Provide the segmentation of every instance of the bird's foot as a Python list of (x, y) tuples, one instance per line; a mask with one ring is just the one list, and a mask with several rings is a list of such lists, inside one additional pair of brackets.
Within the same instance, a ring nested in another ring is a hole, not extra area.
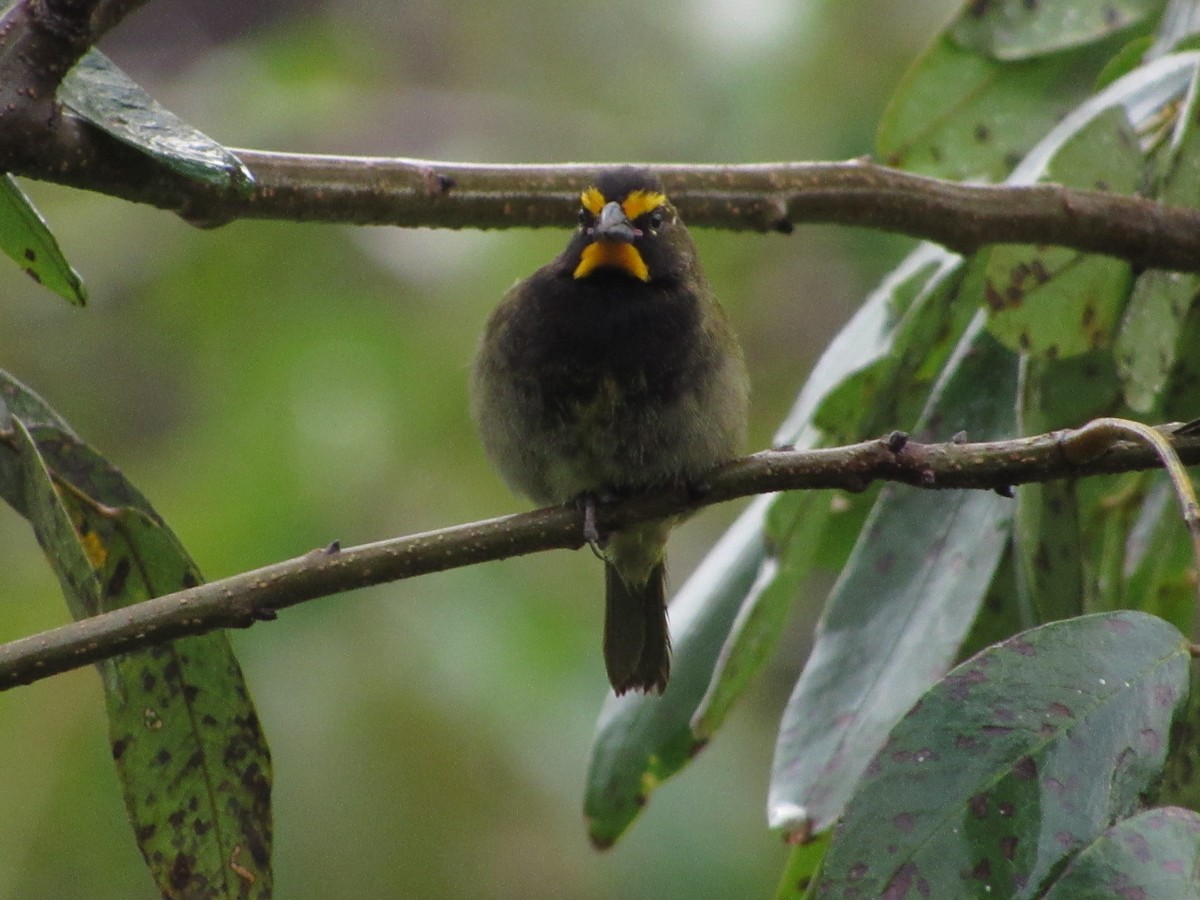
[(603, 561), (606, 557), (602, 551), (608, 537), (600, 534), (596, 521), (596, 505), (599, 498), (594, 493), (586, 492), (576, 497), (576, 504), (581, 510), (583, 514), (583, 538), (595, 556)]

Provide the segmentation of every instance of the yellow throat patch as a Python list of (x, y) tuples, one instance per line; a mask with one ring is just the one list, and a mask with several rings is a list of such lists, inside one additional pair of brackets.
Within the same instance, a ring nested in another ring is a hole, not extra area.
[[(649, 272), (644, 260), (636, 248), (630, 243), (597, 241), (586, 246), (580, 255), (580, 261), (573, 274), (576, 279), (583, 278), (600, 268), (616, 268), (644, 282), (649, 281)], [(624, 214), (631, 221), (667, 203), (665, 195), (656, 191), (638, 190), (630, 193), (621, 203)], [(608, 200), (596, 187), (589, 187), (580, 196), (581, 206), (598, 217)]]
[(641, 255), (633, 245), (628, 243), (597, 241), (586, 246), (581, 253), (580, 261), (573, 273), (575, 279), (585, 278), (598, 268), (616, 268), (644, 282), (649, 281), (648, 269)]

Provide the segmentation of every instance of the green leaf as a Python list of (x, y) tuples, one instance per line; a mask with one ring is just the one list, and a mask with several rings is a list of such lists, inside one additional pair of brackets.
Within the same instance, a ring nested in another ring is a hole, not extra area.
[(949, 30), (953, 39), (962, 46), (999, 59), (1012, 60), (1029, 58), (1065, 48), (1096, 42), (1157, 17), (1165, 5), (1165, 0), (1107, 0), (1103, 3), (1081, 3), (1076, 0), (1040, 0), (1036, 4), (1025, 0), (989, 0), (989, 2), (969, 4)]
[(1168, 807), (1148, 810), (1116, 824), (1105, 831), (1075, 857), (1060, 877), (1055, 877), (1043, 900), (1104, 900), (1108, 898), (1135, 897), (1139, 900), (1172, 900), (1200, 896), (1200, 815), (1188, 809)]
[(1174, 365), (1184, 321), (1200, 290), (1200, 275), (1172, 272), (1155, 269), (1145, 272), (1138, 277), (1128, 303), (1114, 348), (1124, 383), (1124, 400), (1131, 410), (1145, 414), (1153, 409)]
[(1114, 55), (1097, 76), (1094, 89), (1100, 90), (1142, 65), (1144, 58), (1154, 42), (1153, 38), (1149, 36), (1140, 36), (1130, 41)]
[[(1138, 276), (1117, 337), (1115, 349), (1125, 390), (1125, 401), (1133, 411), (1149, 413), (1159, 398), (1175, 362), (1185, 319), (1200, 292), (1200, 275), (1150, 270)], [(1171, 140), (1158, 161), (1162, 170), (1156, 189), (1157, 199), (1169, 205), (1194, 206), (1200, 204), (1200, 73), (1194, 72), (1186, 102), (1181, 108), (1169, 107), (1174, 125)]]
[(831, 514), (829, 497), (822, 492), (804, 491), (784, 494), (776, 498), (767, 514), (764, 526), (768, 551), (732, 625), (716, 662), (710, 683), (693, 716), (690, 727), (697, 740), (707, 741), (714, 735), (752, 679), (774, 650), (797, 595), (799, 584), (810, 567), (824, 528)]
[(964, 659), (1035, 624), (1034, 615), (1022, 606), (1022, 598), (1017, 586), (1014, 542), (1010, 542), (996, 570), (973, 624), (959, 651), (958, 659)]
[(44, 220), (10, 175), (4, 174), (0, 176), (0, 248), (11, 258), (35, 281), (45, 286), (73, 304), (83, 306), (87, 299), (87, 292), (81, 276), (70, 266)]
[(760, 496), (738, 517), (675, 596), (670, 608), (670, 623), (674, 650), (671, 682), (661, 697), (629, 693), (619, 697), (609, 694), (601, 711), (588, 765), (584, 810), (590, 839), (599, 849), (610, 847), (633, 822), (658, 784), (683, 768), (704, 745), (691, 734), (690, 721), (698, 703), (707, 688), (715, 662), (744, 597), (750, 589), (765, 552), (761, 525), (771, 499)]
[[(730, 528), (672, 602), (670, 614), (675, 659), (671, 684), (662, 698), (631, 694), (608, 698), (602, 710), (589, 765), (584, 805), (592, 841), (603, 848), (612, 845), (634, 820), (654, 789), (688, 763), (705, 741), (692, 732), (693, 713), (701, 716), (703, 732), (711, 735), (777, 639), (791, 601), (785, 585), (774, 586), (773, 575), (782, 570), (798, 580), (809, 549), (782, 541), (769, 552), (762, 532), (769, 513), (798, 535), (812, 533), (807, 515), (823, 518), (829, 507), (810, 506), (803, 494), (759, 497)], [(959, 258), (928, 244), (914, 252), (885, 285), (868, 300), (822, 355), (775, 438), (776, 445), (814, 446), (823, 438), (811, 419), (830, 392), (850, 376), (890, 353), (896, 325), (914, 303), (915, 292), (933, 278), (946, 278)], [(799, 554), (780, 566), (789, 553)]]
[(1193, 304), (1183, 324), (1176, 354), (1176, 362), (1163, 392), (1162, 404), (1164, 420), (1169, 421), (1174, 420), (1189, 421), (1200, 416), (1200, 318), (1200, 304)]
[[(838, 439), (860, 439), (875, 426), (872, 415), (894, 405), (876, 395), (923, 397), (911, 370), (919, 367), (939, 340), (958, 333), (945, 325), (953, 318), (953, 301), (960, 258), (928, 244), (914, 251), (876, 290), (826, 351), (800, 395), (781, 433), (792, 445), (815, 446), (814, 420), (826, 434), (832, 430)], [(787, 492), (774, 498), (764, 524), (768, 552), (717, 661), (712, 681), (691, 722), (695, 737), (706, 740), (713, 735), (757, 671), (772, 653), (805, 577), (821, 552), (829, 554), (832, 542), (840, 537), (844, 548), (832, 566), (840, 568), (851, 549), (868, 507), (851, 502), (838, 503), (841, 513), (835, 514), (829, 496), (814, 492)], [(851, 406), (842, 409), (847, 393), (856, 396)]]
[(1193, 666), (1190, 679), (1190, 691), (1185, 709), (1176, 719), (1172, 729), (1168, 756), (1163, 774), (1162, 782), (1155, 798), (1159, 803), (1186, 806), (1192, 809), (1200, 809), (1200, 669)]
[[(1052, 359), (1075, 356), (1110, 344), (1131, 283), (1131, 266), (1123, 261), (1050, 246), (1003, 245), (978, 253), (971, 272), (982, 284), (982, 294), (989, 310), (989, 330), (1008, 348)], [(1085, 122), (1047, 158), (1043, 176), (1073, 187), (1097, 188), (1128, 194), (1136, 188), (1142, 165), (1142, 156), (1123, 109), (1110, 105)], [(1014, 182), (1031, 174), (1028, 162), (1013, 177)]]
[[(113, 754), (134, 833), (159, 889), (169, 898), (268, 897), (271, 892), (270, 758), (259, 722), (225, 632), (217, 632), (122, 655), (101, 663)], [(13, 436), (11, 442), (0, 441), (0, 472), (6, 497), (14, 492), (11, 480), (20, 477), (23, 497), (17, 508), (26, 515), (59, 578), (73, 613), (78, 619), (200, 583), (200, 574), (179, 543), (145, 500), (114, 467), (58, 424), (44, 403), (0, 372), (0, 393)], [(37, 424), (25, 425), (21, 411), (29, 411)]]
[(1106, 48), (1087, 48), (1066, 51), (1021, 62), (1000, 62), (959, 46), (944, 34), (910, 67), (890, 101), (881, 120), (876, 139), (876, 155), (888, 165), (948, 179), (999, 181), (1058, 121), (1090, 94), (1090, 86), (1109, 55)]
[(1134, 812), (1154, 784), (1165, 760), (1170, 724), (1187, 697), (1190, 660), (1187, 641), (1172, 625), (1140, 612), (1120, 612), (1052, 623), (1015, 637), (963, 663), (927, 693), (892, 731), (834, 833), (815, 891), (817, 896), (915, 896), (921, 885), (936, 886), (940, 896), (1033, 897), (1073, 853), (1087, 846), (1118, 818)]
[(96, 125), (118, 140), (150, 156), (186, 177), (221, 188), (248, 192), (253, 184), (253, 176), (235, 155), (161, 106), (99, 51), (92, 48), (64, 78), (59, 89), (59, 99), (73, 111)]
[[(1029, 610), (1036, 624), (1071, 617), (1084, 613), (1087, 593), (1085, 576), (1086, 564), (1076, 481), (1061, 481), (1024, 485), (1017, 490), (1015, 532), (1018, 561), (1018, 581), (1024, 609)], [(1091, 418), (1114, 413), (1118, 403), (1119, 385), (1111, 352), (1103, 349), (1065, 360), (1023, 359), (1018, 417), (1021, 434), (1035, 434), (1081, 424)]]
[[(952, 662), (972, 622), (1007, 543), (1011, 507), (1005, 499), (985, 492), (937, 492), (890, 486), (882, 492), (832, 593), (818, 627), (813, 650), (787, 705), (777, 743), (768, 803), (768, 817), (772, 827), (821, 830), (836, 818), (891, 726)], [(985, 333), (978, 315), (931, 395), (921, 428), (954, 431), (964, 429), (980, 439), (1011, 434), (1015, 426), (1016, 359)]]
[(802, 900), (809, 896), (808, 890), (818, 870), (828, 845), (829, 834), (823, 834), (815, 839), (793, 846), (775, 894), (775, 900)]
[(1167, 479), (1159, 475), (1138, 512), (1138, 516), (1129, 529), (1123, 555), (1124, 594), (1126, 607), (1151, 613), (1169, 621), (1185, 633), (1191, 633), (1194, 626), (1196, 599), (1194, 546), (1173, 489)]

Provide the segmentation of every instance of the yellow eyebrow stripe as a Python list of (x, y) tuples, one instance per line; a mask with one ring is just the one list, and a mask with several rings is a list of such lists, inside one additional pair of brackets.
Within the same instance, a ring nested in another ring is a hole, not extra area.
[(583, 192), (580, 198), (582, 206), (594, 215), (599, 216), (605, 204), (605, 199), (603, 194), (599, 190), (594, 187), (590, 187)]
[(665, 204), (667, 199), (664, 193), (644, 190), (638, 190), (630, 193), (621, 204), (627, 219), (633, 220)]

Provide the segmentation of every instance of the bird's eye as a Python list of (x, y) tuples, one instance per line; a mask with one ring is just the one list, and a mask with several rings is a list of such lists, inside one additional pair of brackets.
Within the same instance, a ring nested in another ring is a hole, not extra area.
[(663, 215), (661, 212), (657, 210), (651, 213), (647, 221), (650, 229), (652, 230), (656, 230), (662, 226), (664, 220)]
[(579, 211), (578, 216), (580, 224), (585, 226), (590, 224), (592, 220), (592, 215), (589, 210), (582, 208)]

